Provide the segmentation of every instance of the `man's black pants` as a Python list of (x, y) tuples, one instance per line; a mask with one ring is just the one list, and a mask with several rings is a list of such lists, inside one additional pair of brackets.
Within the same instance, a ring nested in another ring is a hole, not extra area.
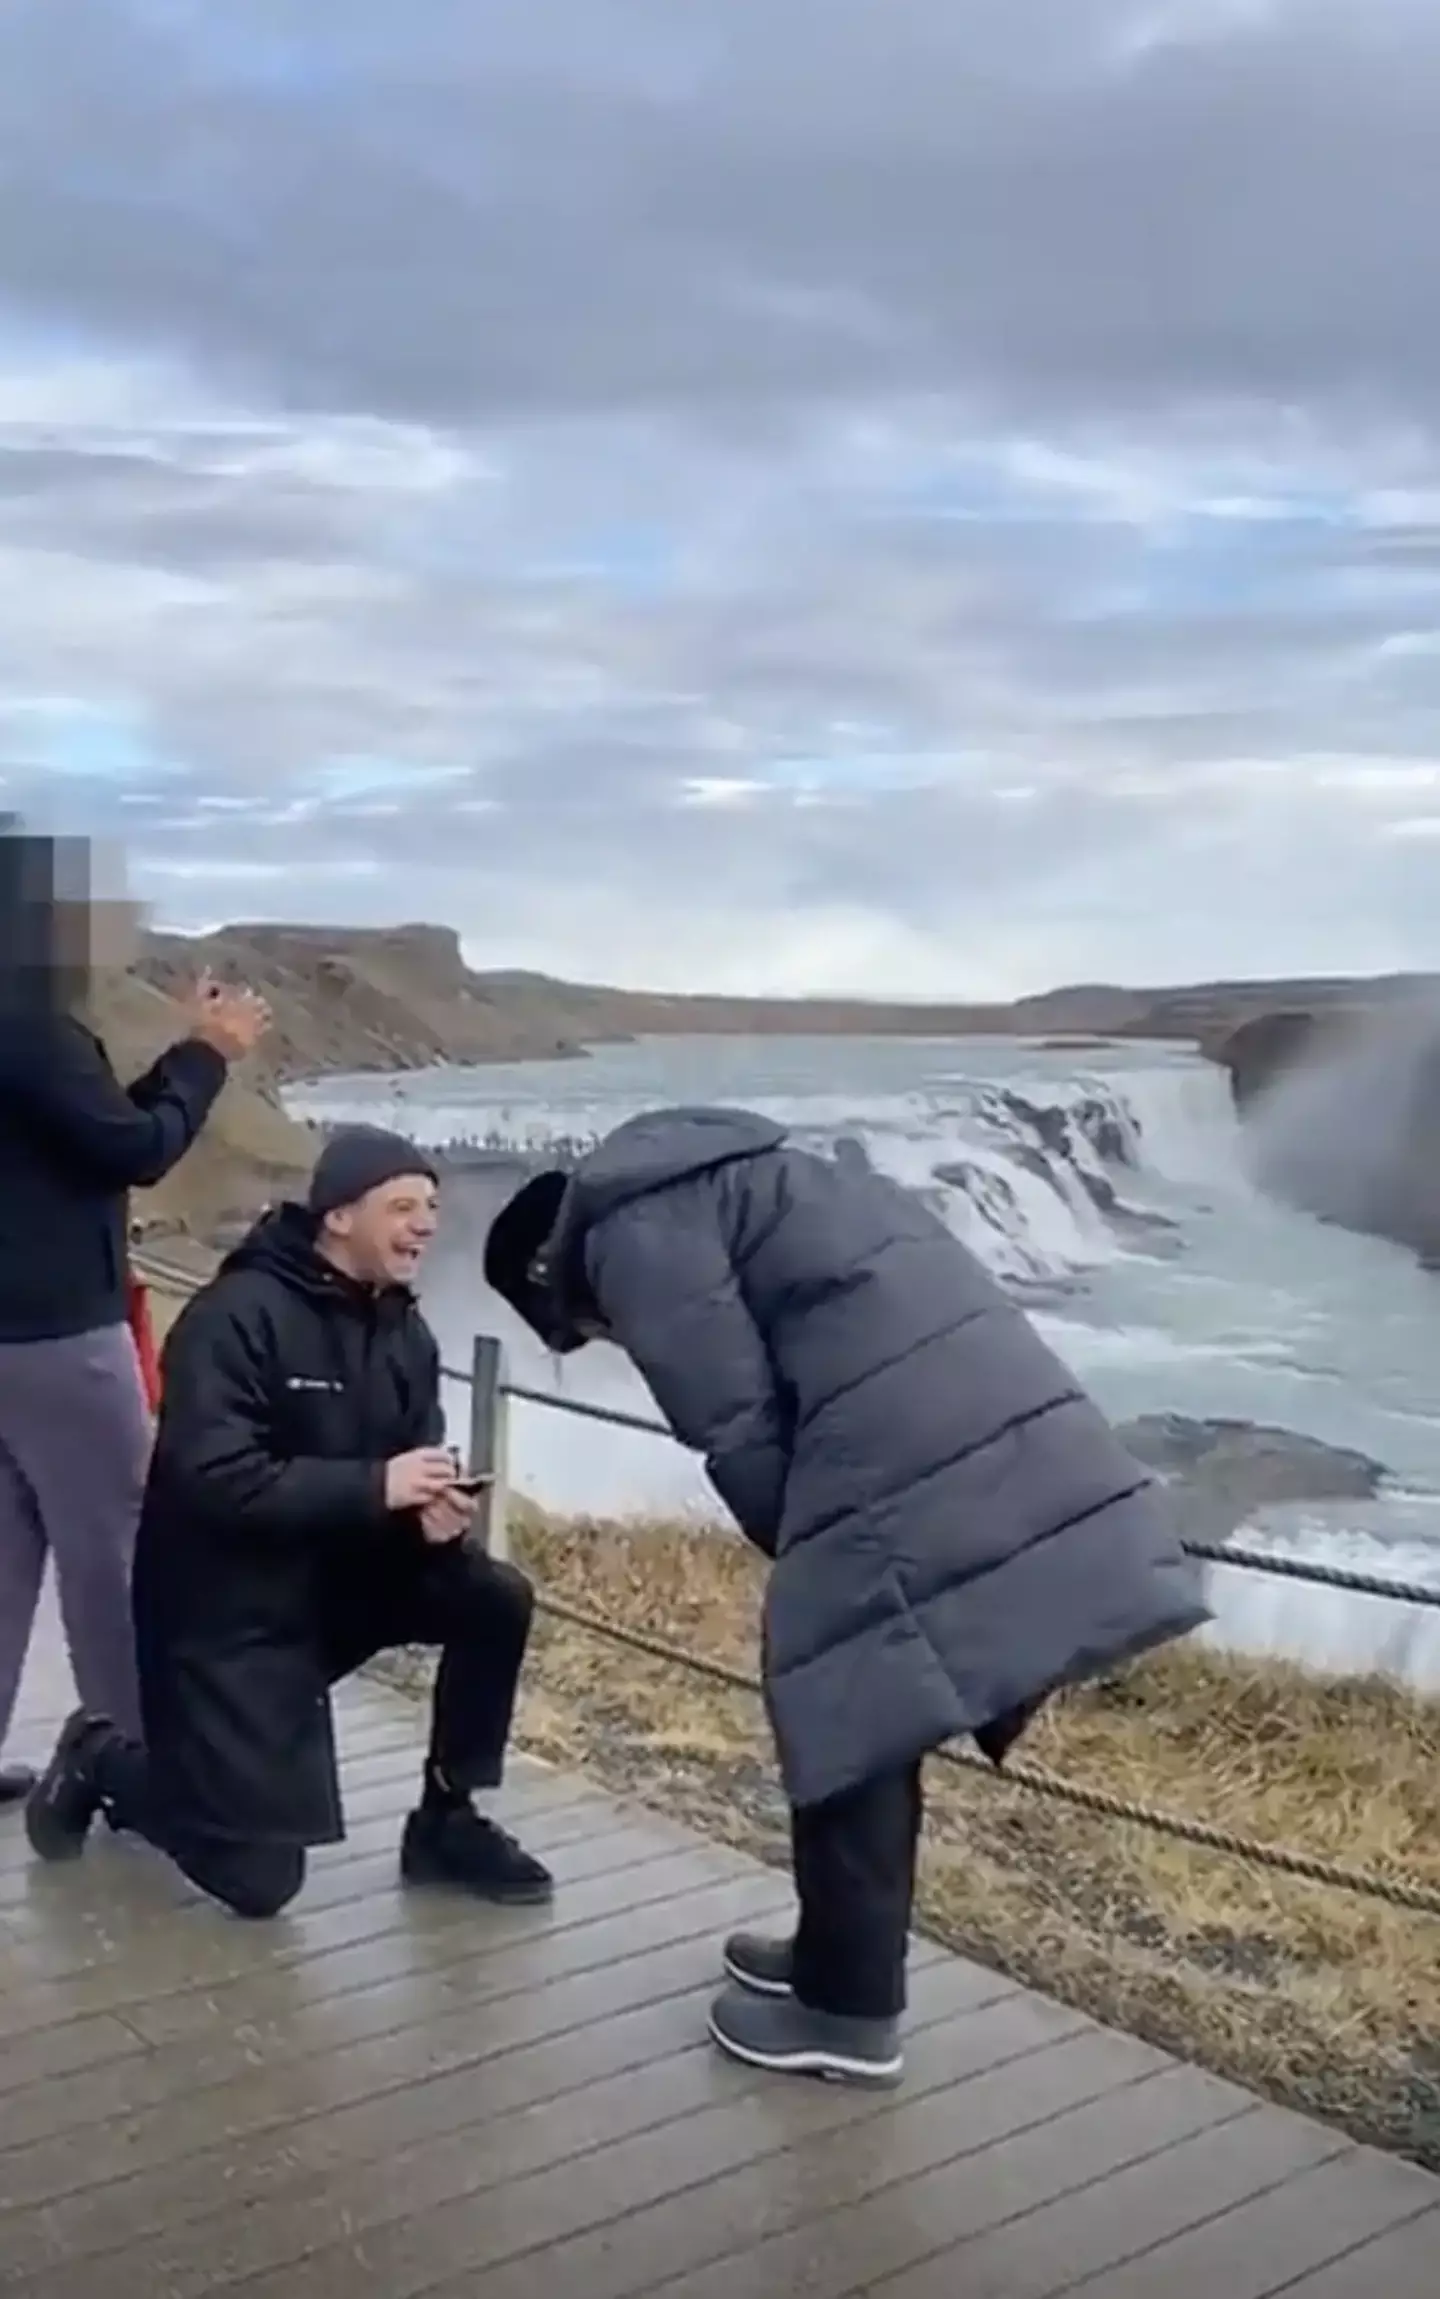
[[(376, 1589), (348, 1588), (320, 1630), (329, 1680), (336, 1683), (388, 1648), (413, 1645), (439, 1647), (426, 1770), (438, 1772), (456, 1792), (480, 1791), (500, 1784), (533, 1612), (533, 1589), (523, 1572), (466, 1543), (464, 1550), (438, 1550), (419, 1560), (414, 1575), (382, 1577)], [(133, 1744), (116, 1744), (105, 1752), (99, 1784), (111, 1826), (141, 1835), (167, 1853), (193, 1884), (243, 1917), (276, 1916), (299, 1893), (307, 1873), (305, 1848), (288, 1842), (249, 1842), (176, 1830), (153, 1808), (145, 1750)]]
[(793, 1953), (793, 1986), (796, 1999), (809, 2008), (849, 2018), (890, 2019), (904, 2010), (906, 1963), (923, 1808), (921, 1768), (883, 1775), (830, 1802), (792, 1812), (792, 1859), (800, 1912)]

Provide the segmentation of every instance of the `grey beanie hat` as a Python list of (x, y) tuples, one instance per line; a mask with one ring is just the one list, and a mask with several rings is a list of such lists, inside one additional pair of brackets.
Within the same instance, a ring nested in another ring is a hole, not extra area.
[(399, 1178), (420, 1177), (438, 1185), (439, 1170), (429, 1155), (415, 1143), (392, 1131), (357, 1125), (334, 1133), (321, 1153), (313, 1170), (307, 1201), (310, 1210), (317, 1218), (359, 1202), (371, 1191)]

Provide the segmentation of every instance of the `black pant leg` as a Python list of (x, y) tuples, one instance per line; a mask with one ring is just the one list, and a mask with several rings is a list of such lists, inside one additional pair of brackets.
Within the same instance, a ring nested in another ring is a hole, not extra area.
[(890, 2019), (904, 2010), (906, 1961), (923, 1806), (920, 1766), (883, 1775), (834, 1800), (792, 1813), (792, 1852), (800, 1915), (794, 1946), (793, 1976), (796, 1999), (810, 2008), (849, 2018)]
[(501, 1781), (533, 1615), (533, 1589), (527, 1577), (517, 1568), (469, 1546), (452, 1551), (454, 1570), (446, 1574), (442, 1606), (436, 1625), (440, 1654), (433, 1699), (429, 1761), (450, 1785), (464, 1792), (492, 1788)]
[(533, 1588), (524, 1573), (467, 1541), (425, 1547), (418, 1540), (394, 1547), (383, 1571), (342, 1594), (322, 1626), (321, 1639), (332, 1681), (349, 1674), (380, 1652), (409, 1645), (439, 1648), (428, 1762), (458, 1791), (490, 1789), (501, 1781), (533, 1611)]
[(305, 1852), (297, 1845), (237, 1841), (203, 1836), (174, 1835), (160, 1823), (151, 1789), (147, 1756), (140, 1744), (115, 1740), (102, 1749), (97, 1780), (106, 1819), (114, 1830), (138, 1835), (169, 1857), (192, 1884), (242, 1917), (260, 1919), (275, 1916), (299, 1893), (306, 1874)]
[(177, 1842), (168, 1848), (173, 1861), (192, 1884), (242, 1918), (261, 1921), (278, 1915), (298, 1894), (307, 1874), (304, 1848), (288, 1844), (243, 1842), (201, 1837)]

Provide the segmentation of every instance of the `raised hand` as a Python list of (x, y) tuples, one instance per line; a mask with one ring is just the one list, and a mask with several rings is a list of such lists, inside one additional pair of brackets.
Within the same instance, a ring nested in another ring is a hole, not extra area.
[(270, 1026), (272, 1013), (266, 1001), (250, 988), (218, 984), (208, 971), (200, 976), (187, 1002), (191, 1017), (191, 1034), (208, 1044), (230, 1061), (240, 1060), (253, 1051)]

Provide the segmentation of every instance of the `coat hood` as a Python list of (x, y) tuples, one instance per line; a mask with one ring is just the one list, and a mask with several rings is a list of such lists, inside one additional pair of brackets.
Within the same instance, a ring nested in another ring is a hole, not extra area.
[(696, 1106), (664, 1109), (643, 1114), (621, 1124), (575, 1169), (565, 1193), (548, 1251), (552, 1296), (563, 1331), (589, 1300), (584, 1270), (584, 1239), (591, 1228), (618, 1208), (724, 1165), (774, 1151), (787, 1139), (787, 1128), (762, 1115), (738, 1108)]
[(567, 1176), (552, 1171), (532, 1178), (496, 1219), (486, 1246), (486, 1273), (490, 1282), (551, 1349), (562, 1351), (578, 1346), (584, 1337), (576, 1328), (590, 1304), (584, 1264), (584, 1240), (594, 1225), (623, 1206), (720, 1166), (773, 1151), (786, 1140), (786, 1129), (771, 1119), (739, 1108), (685, 1107), (654, 1110), (622, 1123)]
[(767, 1117), (741, 1109), (716, 1106), (654, 1110), (625, 1122), (608, 1135), (574, 1171), (561, 1208), (554, 1241), (558, 1251), (569, 1234), (584, 1229), (622, 1205), (729, 1162), (768, 1152), (784, 1143), (787, 1129)]

